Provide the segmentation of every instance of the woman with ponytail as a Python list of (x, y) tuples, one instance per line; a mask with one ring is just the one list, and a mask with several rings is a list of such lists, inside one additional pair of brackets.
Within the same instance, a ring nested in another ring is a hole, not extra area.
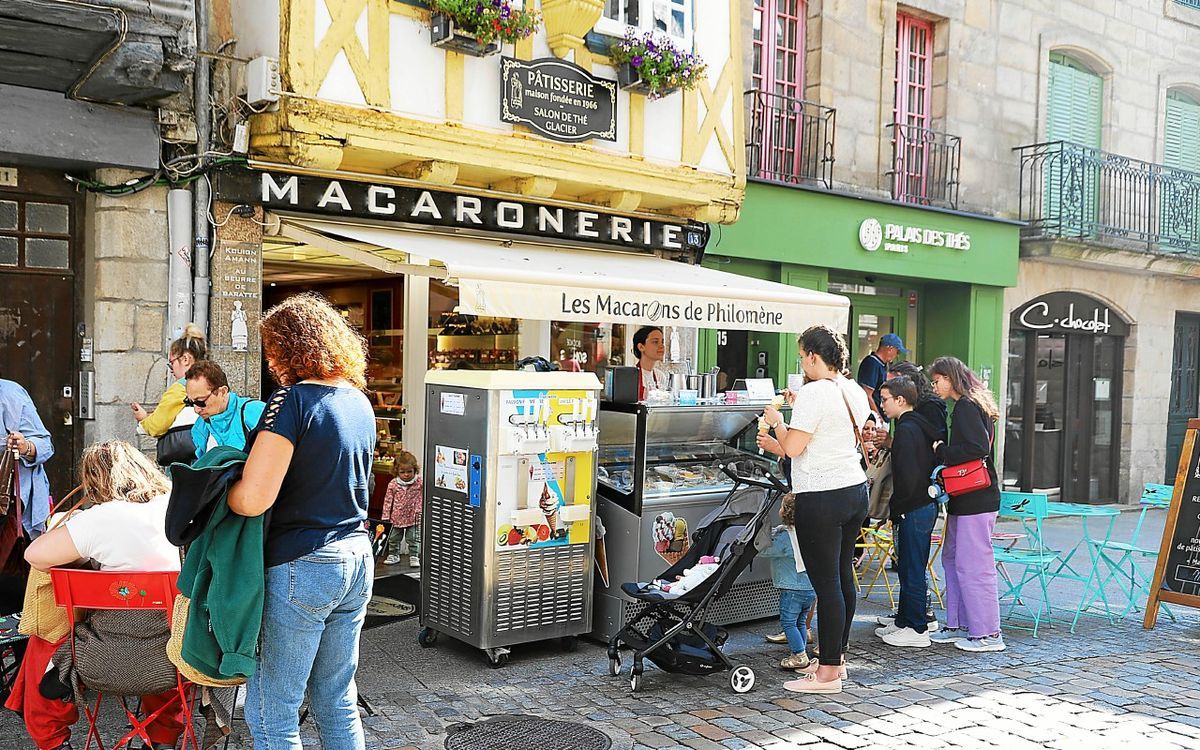
[[(174, 381), (162, 395), (154, 411), (148, 413), (140, 403), (134, 401), (130, 406), (135, 418), (147, 434), (160, 440), (170, 432), (188, 436), (186, 440), (178, 439), (179, 445), (166, 450), (160, 444), (159, 463), (164, 466), (175, 461), (190, 463), (193, 457), (190, 436), (191, 426), (197, 415), (190, 409), (184, 409), (186, 394), (185, 374), (195, 363), (207, 359), (208, 350), (203, 331), (193, 323), (189, 323), (185, 328), (181, 337), (171, 343), (168, 353), (168, 367)], [(177, 442), (174, 438), (169, 442)]]
[(845, 659), (857, 596), (853, 564), (856, 541), (868, 509), (868, 492), (857, 433), (872, 413), (864, 390), (843, 375), (849, 355), (842, 335), (824, 326), (815, 326), (806, 330), (798, 341), (806, 383), (796, 392), (790, 429), (773, 406), (765, 409), (763, 419), (776, 436), (759, 435), (758, 447), (792, 460), (791, 488), (794, 494), (794, 524), (800, 555), (817, 596), (819, 661), (801, 670), (802, 678), (784, 683), (785, 690), (806, 693), (840, 693), (846, 674)]
[(973, 652), (1003, 651), (1005, 646), (1000, 628), (996, 570), (991, 539), (1000, 505), (1000, 493), (994, 464), (993, 449), (995, 426), (999, 413), (994, 397), (978, 376), (958, 358), (941, 356), (929, 367), (933, 388), (938, 396), (954, 404), (948, 441), (935, 441), (933, 447), (939, 463), (950, 467), (982, 458), (990, 480), (989, 486), (949, 498), (942, 554), (945, 585), (946, 627), (929, 637), (936, 643), (952, 643), (961, 650)]

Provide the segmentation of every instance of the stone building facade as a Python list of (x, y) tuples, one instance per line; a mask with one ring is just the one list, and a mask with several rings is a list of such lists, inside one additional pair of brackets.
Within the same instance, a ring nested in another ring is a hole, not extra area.
[[(1019, 279), (1004, 292), (999, 334), (1008, 343), (992, 384), (1005, 406), (1003, 445), (1006, 487), (1048, 491), (1062, 499), (1081, 502), (1136, 501), (1146, 482), (1172, 481), (1185, 417), (1196, 415), (1200, 394), (1196, 373), (1200, 279), (1200, 79), (1200, 9), (1182, 0), (1087, 1), (979, 0), (845, 3), (828, 0), (746, 2), (744, 86), (748, 92), (764, 86), (755, 76), (755, 58), (776, 53), (779, 24), (800, 30), (802, 54), (790, 89), (795, 97), (836, 110), (836, 135), (831, 145), (832, 185), (814, 185), (837, 193), (904, 202), (896, 190), (893, 133), (901, 77), (911, 83), (914, 64), (926, 76), (923, 127), (959, 138), (955, 182), (958, 211), (1022, 221)], [(898, 52), (913, 53), (911, 39), (897, 38), (914, 28), (922, 34), (919, 51), (897, 68)], [(1109, 316), (1112, 329), (1084, 330), (1085, 313)], [(1067, 305), (1053, 321), (1036, 315), (1060, 303)], [(751, 185), (743, 216), (754, 212), (755, 185)], [(919, 347), (918, 358), (926, 362), (941, 352)], [(777, 55), (762, 65), (781, 64)]]

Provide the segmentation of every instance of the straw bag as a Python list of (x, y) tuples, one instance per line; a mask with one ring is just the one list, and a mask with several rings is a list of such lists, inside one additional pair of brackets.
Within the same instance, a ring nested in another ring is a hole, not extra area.
[[(31, 568), (27, 581), (21, 618), (18, 625), (18, 632), (53, 643), (65, 638), (69, 631), (69, 623), (66, 610), (58, 606), (55, 600), (50, 573)], [(82, 485), (75, 488), (52, 509), (51, 515), (82, 489)], [(85, 495), (58, 519), (55, 526), (84, 504)], [(52, 529), (48, 525), (47, 532)]]
[(243, 678), (215, 679), (199, 671), (185, 660), (182, 655), (183, 642), (189, 614), (191, 600), (182, 594), (178, 594), (173, 605), (170, 634), (166, 649), (168, 658), (176, 667), (184, 678), (195, 684), (210, 687), (231, 687), (243, 684), (247, 681)]

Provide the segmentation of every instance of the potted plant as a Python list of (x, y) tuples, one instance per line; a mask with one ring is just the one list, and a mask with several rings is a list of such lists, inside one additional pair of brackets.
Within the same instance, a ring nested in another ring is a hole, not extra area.
[(692, 89), (706, 72), (706, 65), (700, 56), (680, 50), (669, 38), (652, 32), (639, 32), (631, 27), (622, 40), (611, 46), (610, 57), (617, 69), (619, 85), (626, 90), (647, 95), (651, 99), (661, 98), (681, 89)]
[[(540, 17), (536, 12), (525, 7), (516, 7), (511, 0), (430, 0), (431, 14), (431, 43), (435, 46), (478, 57), (486, 56), (497, 52), (502, 43), (511, 43), (532, 35), (540, 25)], [(527, 7), (532, 0), (526, 0)]]

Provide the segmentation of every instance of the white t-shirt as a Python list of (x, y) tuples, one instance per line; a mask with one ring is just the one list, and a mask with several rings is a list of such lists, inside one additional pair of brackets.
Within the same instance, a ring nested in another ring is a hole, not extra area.
[(165, 516), (170, 495), (163, 495), (144, 503), (137, 503), (115, 500), (94, 506), (68, 519), (65, 526), (82, 558), (93, 560), (104, 570), (157, 571), (175, 571), (180, 569), (179, 550), (166, 539), (165, 532)]
[(865, 393), (857, 383), (840, 376), (835, 380), (820, 380), (807, 383), (798, 390), (793, 408), (793, 419), (788, 427), (812, 434), (812, 438), (803, 453), (792, 459), (792, 490), (797, 493), (832, 490), (853, 486), (866, 481), (851, 421), (845, 405), (848, 401), (860, 430), (871, 412)]
[(656, 369), (645, 370), (638, 365), (641, 374), (643, 387), (643, 392), (647, 394), (652, 390), (667, 390), (669, 380), (663, 373)]

